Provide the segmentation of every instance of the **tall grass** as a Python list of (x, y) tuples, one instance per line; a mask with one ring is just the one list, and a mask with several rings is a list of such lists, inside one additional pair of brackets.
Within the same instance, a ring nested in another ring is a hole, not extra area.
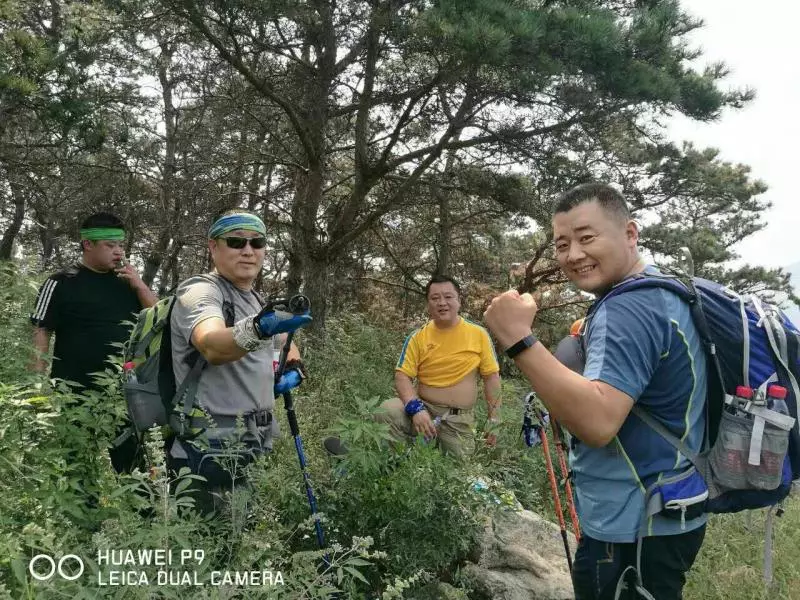
[[(104, 393), (78, 398), (62, 387), (50, 390), (28, 372), (29, 330), (26, 320), (36, 287), (8, 265), (0, 265), (0, 472), (0, 598), (124, 597), (149, 598), (152, 592), (170, 598), (262, 597), (258, 590), (221, 590), (121, 588), (100, 590), (88, 583), (57, 587), (29, 581), (24, 562), (37, 552), (58, 555), (103, 543), (109, 547), (195, 547), (207, 549), (215, 567), (235, 569), (272, 565), (293, 578), (293, 587), (275, 591), (274, 598), (324, 597), (336, 586), (349, 599), (422, 597), (421, 584), (439, 578), (458, 582), (457, 572), (493, 503), (470, 492), (470, 482), (478, 477), (512, 494), (525, 507), (555, 521), (540, 448), (525, 448), (520, 436), (525, 381), (507, 378), (503, 383), (503, 405), (496, 447), (478, 443), (476, 454), (465, 464), (454, 463), (428, 447), (416, 446), (399, 455), (385, 448), (386, 429), (370, 417), (382, 399), (391, 398), (393, 369), (405, 332), (374, 327), (357, 314), (330, 320), (325, 345), (301, 339), (310, 377), (295, 393), (295, 404), (312, 483), (322, 513), (326, 537), (336, 550), (336, 570), (322, 577), (296, 452), (280, 400), (275, 409), (284, 431), (273, 452), (252, 469), (252, 489), (246, 492), (247, 505), (232, 503), (231, 514), (212, 524), (185, 510), (186, 499), (170, 493), (161, 470), (119, 479), (110, 468), (105, 449), (124, 410), (114, 374), (110, 371)], [(761, 565), (764, 539), (763, 515), (756, 513), (750, 526), (742, 515), (712, 517), (704, 547), (690, 575), (684, 598), (692, 600), (800, 599), (800, 500), (792, 498), (775, 527), (775, 581), (768, 591), (763, 585)], [(322, 439), (332, 433), (344, 436), (354, 449), (344, 463), (333, 461), (322, 449)], [(478, 436), (485, 422), (485, 403), (478, 401)], [(152, 504), (132, 490), (144, 486), (153, 492)], [(471, 597), (469, 587), (460, 587), (459, 597)]]
[(768, 588), (763, 577), (763, 566), (765, 534), (765, 511), (752, 511), (752, 515), (715, 515), (710, 520), (706, 538), (698, 558), (689, 576), (684, 596), (689, 600), (800, 600), (800, 497), (794, 496), (787, 500), (783, 517), (774, 519), (774, 580)]

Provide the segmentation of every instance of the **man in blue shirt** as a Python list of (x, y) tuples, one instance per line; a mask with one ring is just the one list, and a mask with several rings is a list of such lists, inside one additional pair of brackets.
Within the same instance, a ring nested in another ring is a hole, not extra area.
[[(586, 335), (586, 363), (582, 376), (558, 362), (533, 335), (530, 327), (538, 308), (531, 295), (508, 292), (494, 299), (484, 319), (552, 414), (579, 440), (570, 456), (579, 515), (583, 532), (574, 563), (573, 580), (577, 600), (611, 600), (624, 569), (636, 564), (636, 539), (643, 535), (641, 571), (644, 586), (656, 600), (680, 600), (686, 574), (700, 549), (705, 531), (705, 515), (683, 513), (677, 518), (664, 512), (644, 519), (646, 490), (651, 484), (690, 469), (690, 462), (631, 412), (634, 403), (646, 410), (695, 451), (700, 451), (705, 427), (706, 360), (687, 305), (671, 292), (656, 288), (634, 289), (606, 300), (590, 318)], [(601, 297), (626, 277), (649, 269), (637, 253), (638, 229), (621, 194), (606, 184), (583, 184), (565, 193), (557, 202), (553, 220), (556, 259), (567, 277), (581, 290)]]

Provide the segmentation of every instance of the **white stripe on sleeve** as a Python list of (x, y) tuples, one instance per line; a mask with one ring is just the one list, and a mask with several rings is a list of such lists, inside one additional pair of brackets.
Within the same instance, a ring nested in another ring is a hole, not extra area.
[(45, 318), (50, 301), (57, 283), (57, 281), (53, 279), (49, 279), (42, 288), (32, 317), (35, 320), (41, 321)]

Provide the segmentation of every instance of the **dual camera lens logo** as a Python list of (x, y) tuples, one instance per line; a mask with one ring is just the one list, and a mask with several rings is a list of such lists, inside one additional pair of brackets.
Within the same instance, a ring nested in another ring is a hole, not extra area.
[(63, 556), (56, 562), (54, 558), (45, 554), (37, 554), (30, 561), (28, 567), (29, 572), (33, 578), (39, 581), (47, 581), (54, 577), (57, 571), (59, 576), (65, 580), (70, 581), (78, 579), (84, 573), (84, 562), (80, 557), (74, 554), (68, 554)]

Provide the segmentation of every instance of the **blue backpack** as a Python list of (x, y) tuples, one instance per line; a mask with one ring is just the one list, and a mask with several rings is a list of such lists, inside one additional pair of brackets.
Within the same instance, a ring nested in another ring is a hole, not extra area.
[[(776, 505), (790, 493), (793, 479), (800, 478), (800, 432), (797, 418), (800, 395), (800, 333), (782, 311), (754, 296), (743, 296), (715, 282), (700, 278), (648, 273), (638, 273), (619, 283), (590, 308), (584, 327), (598, 307), (608, 299), (625, 292), (646, 287), (664, 288), (676, 294), (689, 304), (692, 318), (707, 354), (708, 384), (704, 450), (698, 455), (690, 450), (671, 432), (642, 408), (634, 405), (632, 412), (688, 458), (702, 476), (709, 489), (704, 511), (714, 513), (733, 512)], [(786, 402), (789, 408), (789, 418), (767, 409), (763, 401), (769, 384), (779, 384), (787, 390)], [(735, 406), (736, 386), (746, 386), (755, 390), (753, 402), (740, 407), (739, 417), (725, 407)]]
[[(646, 507), (637, 543), (641, 546), (644, 527), (649, 517), (658, 513), (683, 519), (688, 515), (735, 512), (768, 507), (764, 553), (764, 579), (768, 584), (772, 578), (772, 515), (791, 491), (794, 479), (800, 478), (800, 422), (797, 418), (800, 395), (800, 333), (782, 311), (754, 296), (742, 296), (720, 284), (702, 278), (642, 272), (630, 277), (615, 286), (590, 307), (574, 349), (584, 358), (585, 333), (591, 316), (608, 298), (636, 289), (655, 286), (673, 292), (689, 304), (691, 315), (707, 356), (706, 429), (703, 448), (699, 454), (692, 451), (672, 432), (643, 408), (634, 404), (631, 412), (686, 457), (694, 465), (685, 472), (656, 482), (646, 490)], [(631, 589), (640, 597), (652, 600), (653, 596), (642, 585), (640, 555), (637, 551), (637, 566), (628, 566), (618, 582), (615, 598), (619, 598), (624, 590)], [(786, 402), (790, 414), (785, 416), (766, 407), (766, 389), (772, 383), (787, 389)], [(751, 402), (741, 402), (735, 396), (738, 385), (756, 390)]]

